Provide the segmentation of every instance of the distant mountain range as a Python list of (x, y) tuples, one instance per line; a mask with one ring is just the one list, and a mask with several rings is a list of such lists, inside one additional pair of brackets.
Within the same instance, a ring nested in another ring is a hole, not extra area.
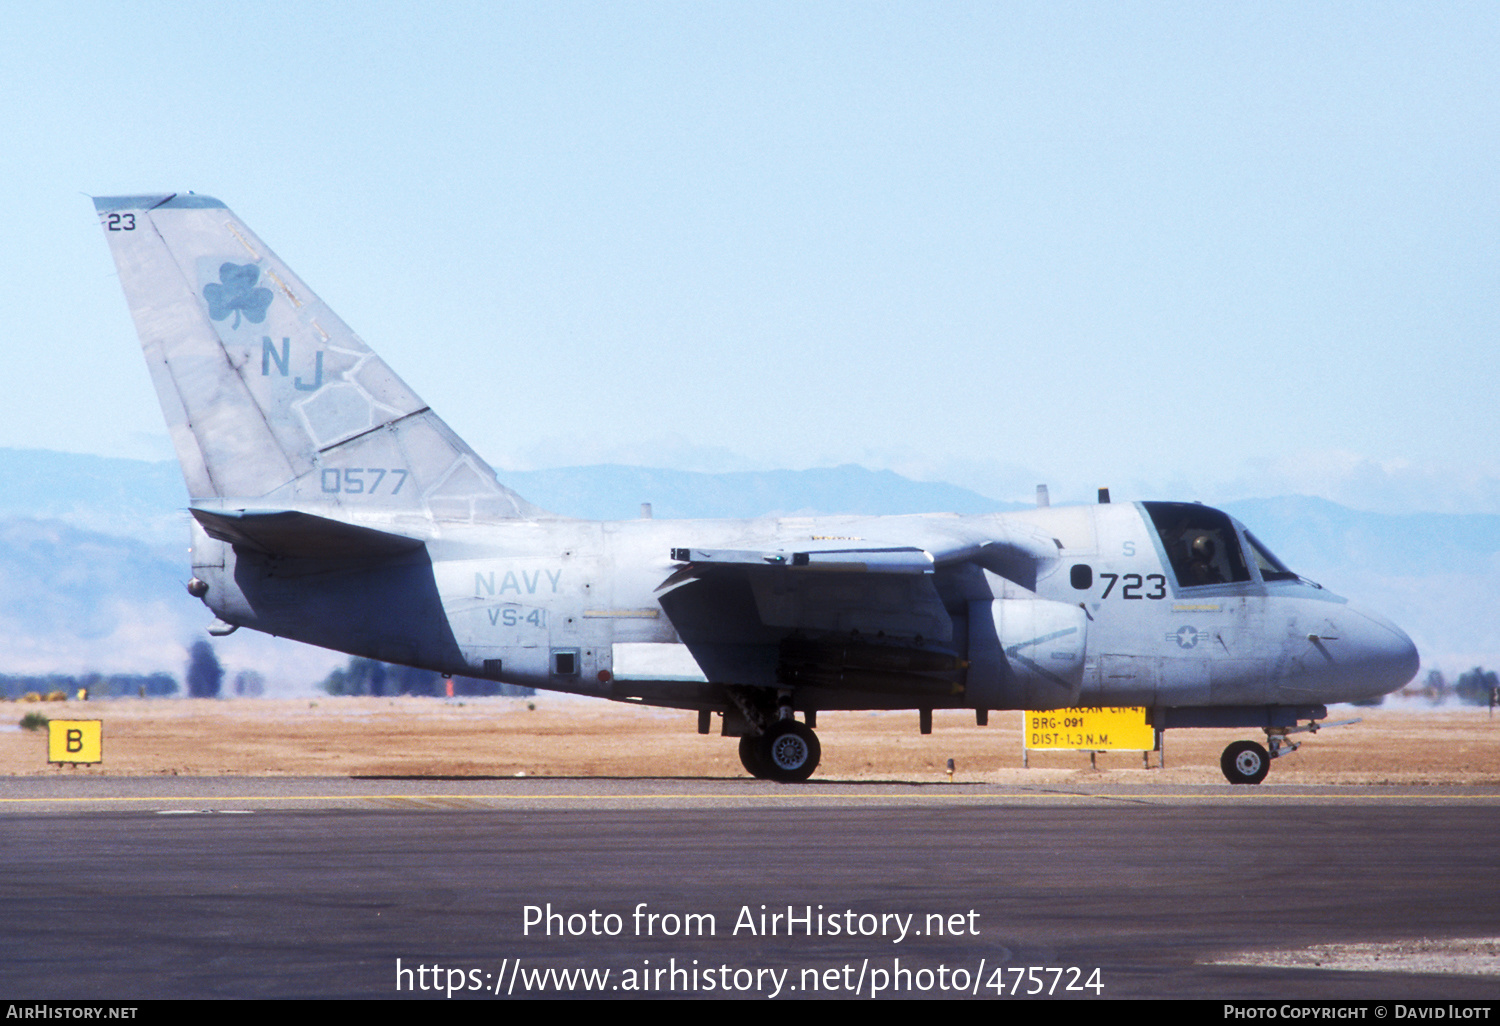
[(642, 502), (651, 502), (654, 517), (675, 519), (734, 518), (839, 512), (874, 515), (891, 515), (940, 511), (970, 515), (1023, 508), (1016, 504), (999, 502), (950, 484), (912, 481), (890, 471), (873, 471), (854, 465), (798, 471), (737, 472), (713, 474), (612, 465), (500, 473), (501, 482), (551, 512), (586, 519), (615, 520), (637, 518)]
[(56, 520), (98, 531), (176, 544), (185, 540), (187, 496), (183, 476), (175, 462), (150, 462), (38, 450), (0, 449), (0, 517)]
[[(34, 450), (0, 450), (0, 606), (0, 673), (169, 671), (180, 676), (190, 645), (211, 617), (186, 592), (187, 497), (176, 463), (156, 463)], [(1440, 667), (1451, 676), (1474, 665), (1500, 664), (1500, 514), (1374, 514), (1306, 496), (1238, 500), (1223, 506), (1294, 570), (1389, 616), (1410, 632), (1424, 655), (1424, 668)], [(849, 465), (815, 470), (708, 474), (613, 465), (502, 473), (501, 480), (531, 501), (561, 515), (598, 519), (634, 519), (648, 501), (656, 518), (700, 518), (829, 513), (882, 515), (930, 512), (977, 514), (1025, 509), (948, 484), (911, 481), (894, 473)], [(255, 669), (267, 677), (269, 694), (304, 692), (345, 657), (248, 632), (213, 642), (228, 670)]]
[(1297, 496), (1263, 499), (1248, 499), (1224, 504), (1224, 508), (1291, 565), (1317, 566), (1334, 581), (1339, 568), (1359, 566), (1401, 576), (1461, 572), (1479, 567), (1500, 552), (1500, 515), (1422, 513), (1398, 515), (1357, 511), (1319, 498)]

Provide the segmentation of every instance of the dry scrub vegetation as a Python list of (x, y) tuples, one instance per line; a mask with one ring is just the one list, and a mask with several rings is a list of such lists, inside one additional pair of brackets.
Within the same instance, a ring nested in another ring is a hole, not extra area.
[[(534, 699), (332, 698), (261, 700), (130, 699), (49, 705), (51, 717), (103, 720), (105, 762), (98, 767), (60, 768), (47, 765), (44, 732), (0, 730), (0, 775), (70, 774), (155, 775), (684, 777), (743, 778), (733, 740), (695, 734), (696, 714), (542, 694)], [(1091, 770), (1087, 753), (1032, 753), (1029, 769), (1022, 769), (1021, 713), (992, 713), (988, 727), (975, 726), (972, 714), (936, 711), (932, 735), (920, 735), (913, 712), (824, 714), (818, 718), (824, 758), (815, 779), (931, 781), (946, 780), (946, 761), (955, 760), (958, 782), (1044, 783), (1081, 780), (1221, 784), (1218, 754), (1233, 739), (1258, 737), (1253, 731), (1181, 730), (1167, 733), (1165, 769), (1143, 770), (1140, 753), (1102, 753)], [(1337, 709), (1330, 719), (1364, 716), (1363, 722), (1306, 735), (1303, 749), (1274, 763), (1269, 783), (1459, 784), (1500, 782), (1500, 723), (1484, 709), (1465, 707), (1422, 711)]]

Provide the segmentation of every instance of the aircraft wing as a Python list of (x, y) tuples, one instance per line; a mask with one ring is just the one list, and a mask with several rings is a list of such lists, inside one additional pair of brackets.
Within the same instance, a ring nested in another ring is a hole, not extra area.
[[(764, 627), (924, 636), (944, 640), (951, 638), (952, 624), (931, 580), (935, 564), (930, 554), (916, 546), (852, 546), (845, 544), (750, 550), (674, 548), (671, 557), (681, 565), (661, 587), (664, 592), (695, 581), (739, 591), (749, 589), (759, 621)], [(695, 599), (705, 598), (713, 588), (687, 587)]]
[(191, 514), (211, 537), (243, 549), (266, 555), (295, 558), (338, 559), (378, 558), (400, 555), (422, 548), (424, 541), (292, 510), (258, 511), (215, 511), (193, 508)]
[(760, 681), (774, 676), (782, 642), (792, 633), (853, 635), (911, 645), (948, 645), (954, 641), (954, 625), (938, 586), (945, 571), (989, 570), (1031, 589), (1041, 568), (1057, 556), (1052, 540), (1029, 537), (976, 538), (938, 533), (922, 538), (919, 545), (860, 540), (801, 540), (755, 549), (676, 548), (670, 553), (678, 565), (659, 589), (661, 606), (710, 680)]

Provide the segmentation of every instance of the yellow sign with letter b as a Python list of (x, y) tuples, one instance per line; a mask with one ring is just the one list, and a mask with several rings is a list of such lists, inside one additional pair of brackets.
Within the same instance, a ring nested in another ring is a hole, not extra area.
[(102, 762), (102, 720), (51, 720), (48, 724), (49, 735), (48, 746), (48, 763), (96, 764)]

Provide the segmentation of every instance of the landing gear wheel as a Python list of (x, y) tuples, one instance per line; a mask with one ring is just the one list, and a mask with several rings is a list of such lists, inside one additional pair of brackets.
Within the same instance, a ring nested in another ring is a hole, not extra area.
[(765, 767), (761, 752), (761, 737), (742, 736), (739, 740), (738, 746), (739, 756), (743, 766), (752, 776), (761, 779), (766, 779), (769, 775)]
[(1221, 768), (1227, 780), (1232, 784), (1259, 784), (1266, 778), (1269, 769), (1270, 757), (1265, 747), (1253, 741), (1240, 741), (1229, 744), (1221, 755)]
[(820, 761), (821, 747), (815, 733), (803, 723), (792, 720), (782, 720), (774, 724), (756, 740), (759, 758), (765, 769), (764, 777), (780, 782), (802, 782), (810, 777)]

